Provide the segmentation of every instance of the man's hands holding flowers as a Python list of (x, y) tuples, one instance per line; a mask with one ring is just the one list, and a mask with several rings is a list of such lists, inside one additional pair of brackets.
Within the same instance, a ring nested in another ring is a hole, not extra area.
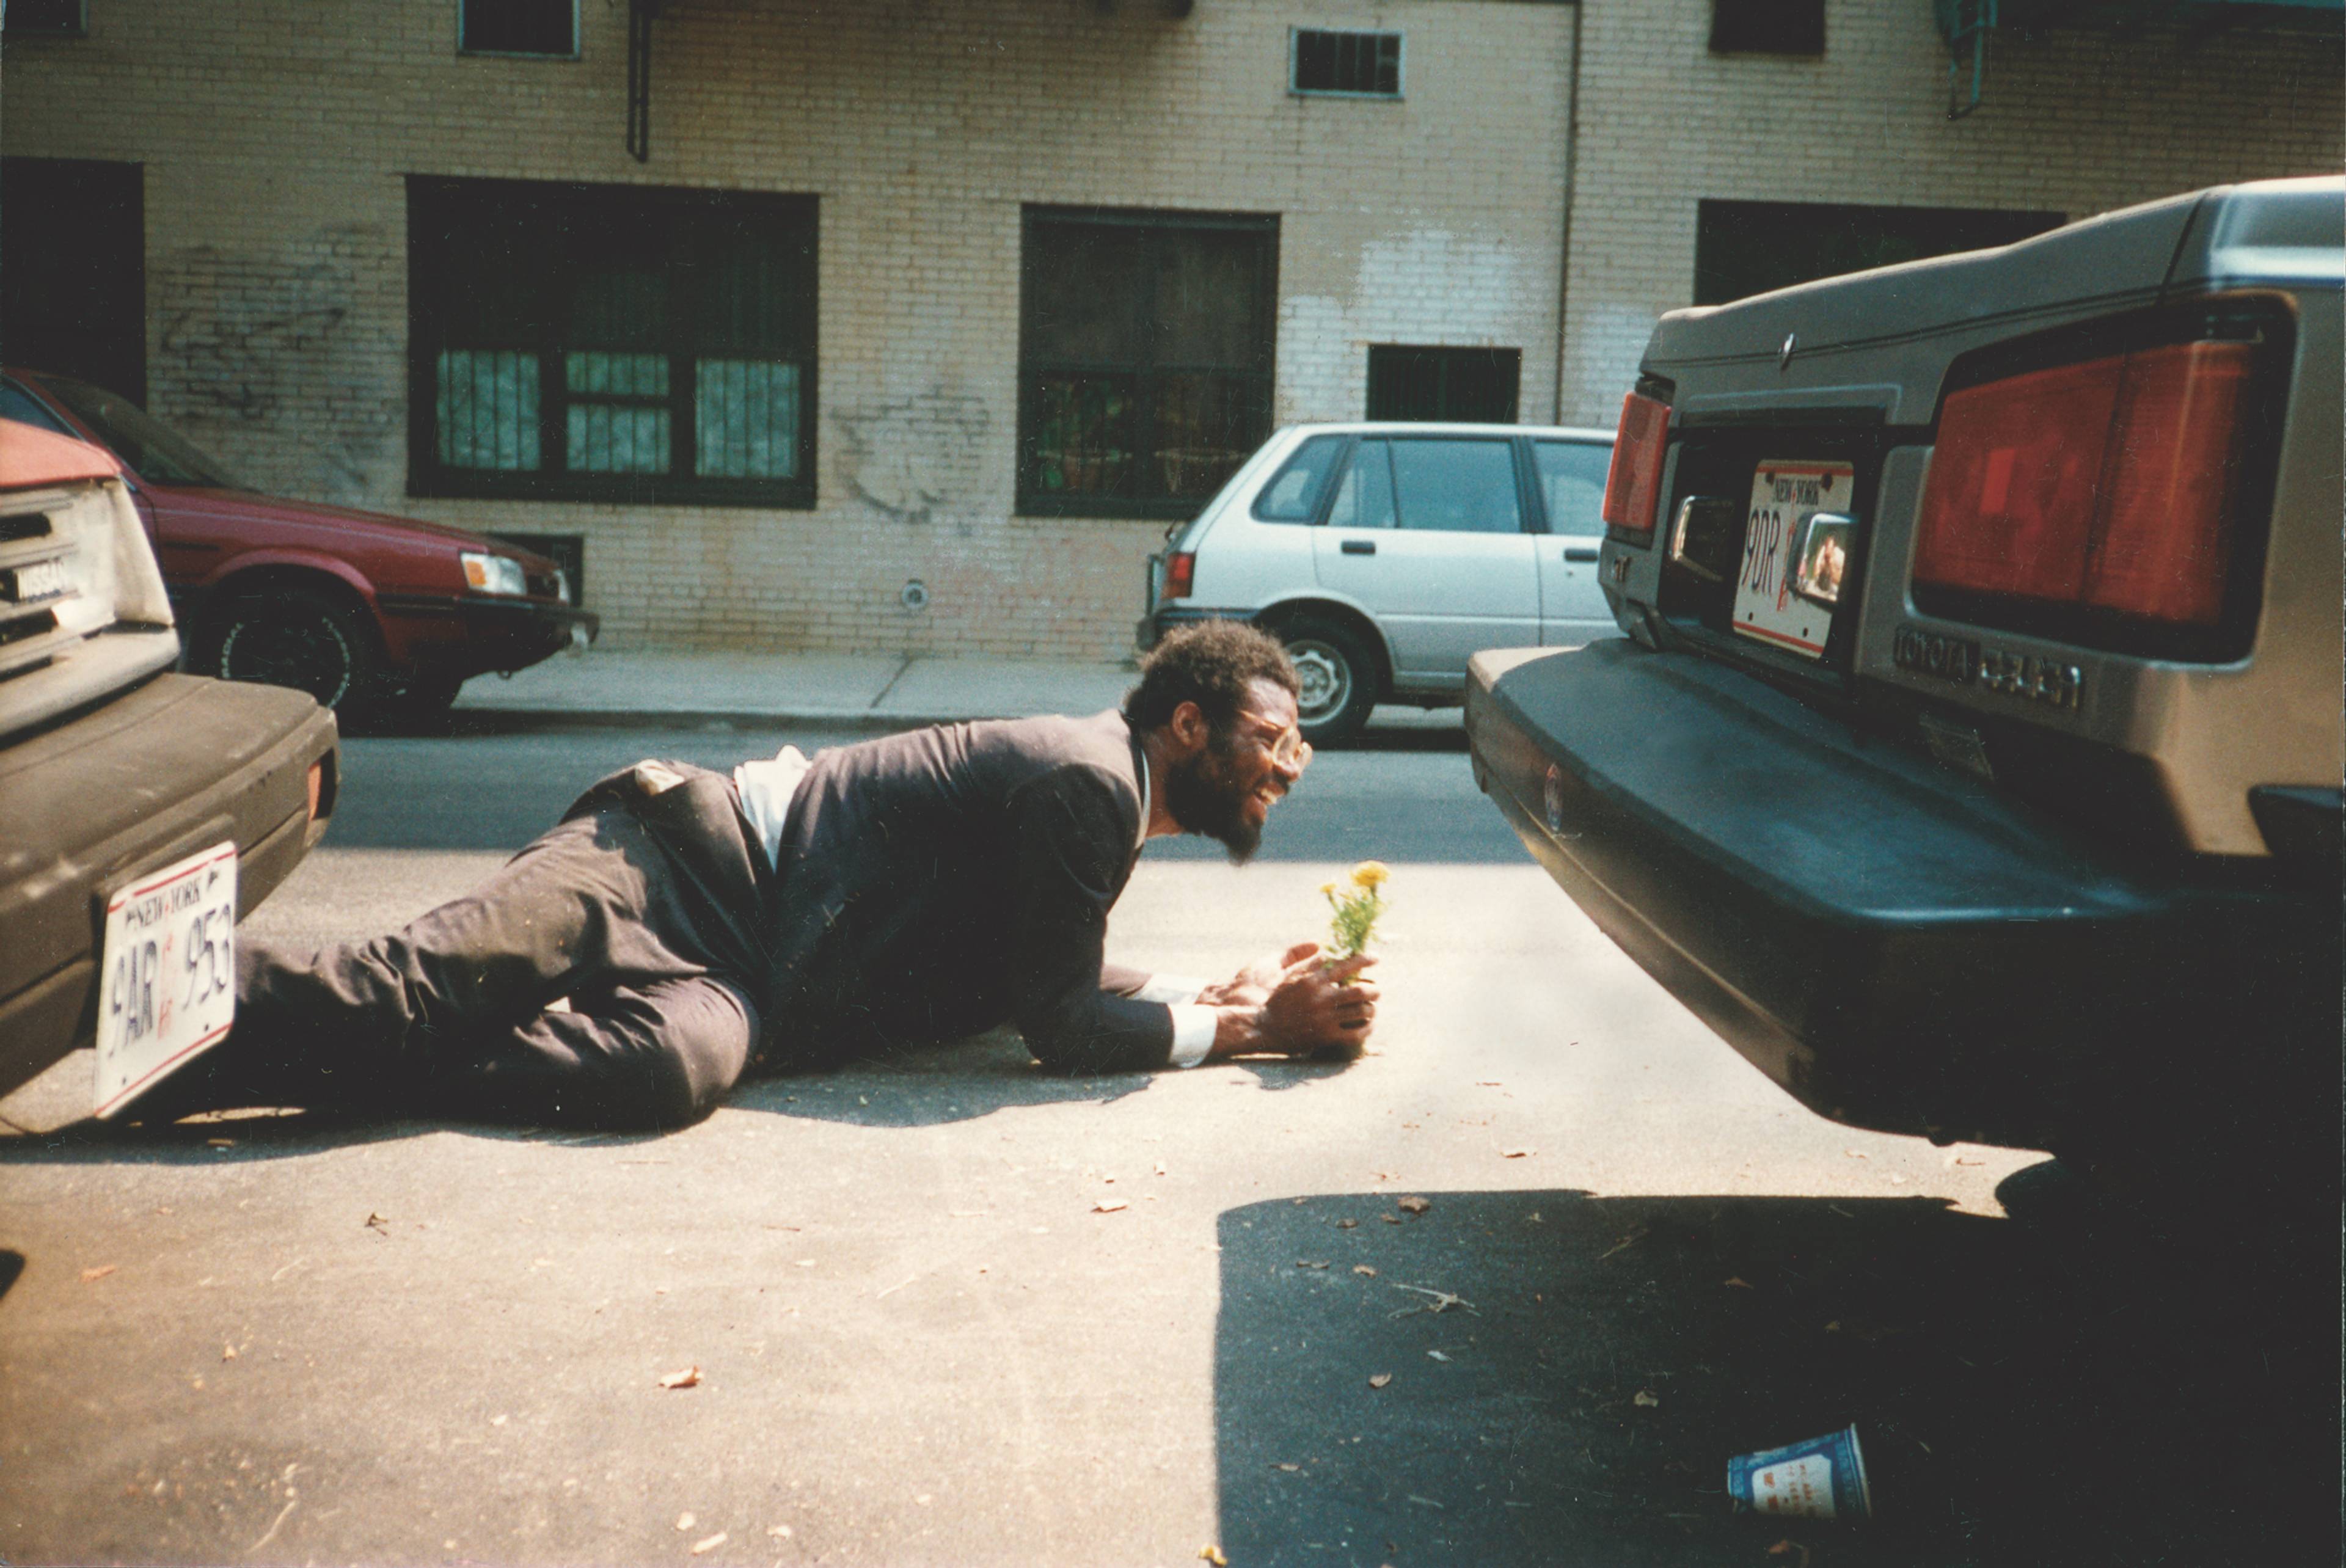
[(1275, 1053), (1291, 1055), (1357, 1056), (1372, 1028), (1378, 988), (1360, 976), (1377, 961), (1365, 953), (1331, 959), (1317, 942), (1305, 942), (1245, 966), (1229, 981), (1206, 988), (1198, 1001), (1222, 1010), (1211, 1057)]

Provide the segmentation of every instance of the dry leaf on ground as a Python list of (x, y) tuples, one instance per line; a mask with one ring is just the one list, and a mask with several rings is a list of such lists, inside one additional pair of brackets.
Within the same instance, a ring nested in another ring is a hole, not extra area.
[(674, 1527), (677, 1531), (681, 1532), (690, 1529), (697, 1521), (697, 1516), (691, 1512), (688, 1512), (679, 1515)]
[(1641, 1390), (1633, 1398), (1633, 1404), (1639, 1408), (1652, 1409), (1658, 1408), (1661, 1402), (1658, 1396), (1651, 1391)]
[(1122, 1199), (1104, 1199), (1094, 1205), (1094, 1212), (1104, 1213), (1111, 1213), (1129, 1207), (1127, 1202)]
[(1381, 1390), (1388, 1386), (1392, 1380), (1392, 1374), (1389, 1372), (1381, 1372), (1371, 1376), (1368, 1380), (1371, 1389)]
[(83, 1268), (80, 1276), (81, 1281), (86, 1284), (90, 1283), (112, 1274), (117, 1270), (118, 1266), (111, 1264)]
[(1755, 1288), (1751, 1284), (1739, 1277), (1730, 1277), (1722, 1282), (1724, 1286), (1747, 1289)]
[(1527, 1147), (1518, 1147), (1501, 1150), (1502, 1157), (1511, 1159), (1527, 1157), (1535, 1153), (1534, 1149)]
[(698, 1555), (705, 1554), (725, 1543), (729, 1537), (729, 1532), (720, 1532), (695, 1543), (690, 1549), (691, 1554)]
[(1316, 1270), (1325, 1270), (1331, 1267), (1330, 1263), (1323, 1261), (1317, 1261), (1299, 1259), (1294, 1266), (1299, 1268)]
[(1372, 1267), (1365, 1265), (1355, 1265), (1352, 1269), (1354, 1275), (1372, 1278), (1377, 1277), (1377, 1270)]
[(1412, 1214), (1423, 1214), (1432, 1207), (1429, 1199), (1420, 1196), (1407, 1196), (1397, 1200), (1396, 1207)]
[(1350, 1229), (1357, 1227), (1358, 1220), (1352, 1218), (1345, 1218), (1338, 1221), (1337, 1227), (1341, 1229)]
[[(698, 1385), (702, 1378), (701, 1369), (696, 1365), (661, 1376), (658, 1380), (660, 1387), (671, 1390), (688, 1388)], [(681, 1524), (678, 1528), (686, 1528), (689, 1526)]]
[(1198, 1559), (1213, 1564), (1215, 1568), (1228, 1568), (1229, 1560), (1217, 1545), (1209, 1544), (1200, 1548), (1197, 1555)]

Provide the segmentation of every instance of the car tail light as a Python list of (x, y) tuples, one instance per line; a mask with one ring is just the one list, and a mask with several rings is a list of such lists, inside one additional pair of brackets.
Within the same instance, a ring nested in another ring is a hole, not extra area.
[(313, 822), (319, 819), (323, 789), (323, 760), (313, 760), (308, 768), (306, 780), (307, 802), (307, 820)]
[(1670, 411), (1668, 404), (1632, 392), (1624, 397), (1601, 511), (1603, 521), (1609, 526), (1649, 535), (1654, 528)]
[(1191, 594), (1194, 581), (1195, 555), (1193, 552), (1170, 552), (1166, 558), (1161, 596), (1165, 600), (1187, 597)]
[(2203, 341), (2168, 345), (2011, 377), (1957, 392), (1946, 399), (1918, 527), (1914, 585), (2098, 610), (2163, 624), (2212, 627), (2225, 603), (2244, 402), (2253, 365), (2247, 343)]

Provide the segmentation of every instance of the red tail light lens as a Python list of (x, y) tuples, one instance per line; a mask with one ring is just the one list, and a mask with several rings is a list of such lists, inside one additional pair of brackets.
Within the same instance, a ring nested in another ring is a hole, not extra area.
[(1669, 405), (1634, 392), (1625, 395), (1609, 467), (1601, 515), (1606, 525), (1649, 535), (1654, 528), (1668, 431)]
[(2075, 606), (2178, 626), (2214, 626), (2225, 603), (2243, 402), (2252, 369), (2249, 345), (2231, 341), (2169, 345), (2012, 377), (1953, 393), (1946, 401), (1918, 527), (1915, 586)]
[(1189, 596), (1193, 588), (1195, 556), (1193, 552), (1173, 552), (1167, 555), (1160, 597), (1167, 600)]

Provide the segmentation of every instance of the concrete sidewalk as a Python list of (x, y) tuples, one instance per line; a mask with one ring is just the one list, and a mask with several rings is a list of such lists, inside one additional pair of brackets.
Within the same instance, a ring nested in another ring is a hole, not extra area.
[(454, 705), (459, 713), (547, 721), (741, 720), (901, 728), (930, 723), (1058, 712), (1082, 714), (1116, 707), (1137, 677), (1129, 664), (805, 653), (777, 654), (591, 648), (582, 653), (556, 655), (508, 678), (485, 675), (468, 681)]

